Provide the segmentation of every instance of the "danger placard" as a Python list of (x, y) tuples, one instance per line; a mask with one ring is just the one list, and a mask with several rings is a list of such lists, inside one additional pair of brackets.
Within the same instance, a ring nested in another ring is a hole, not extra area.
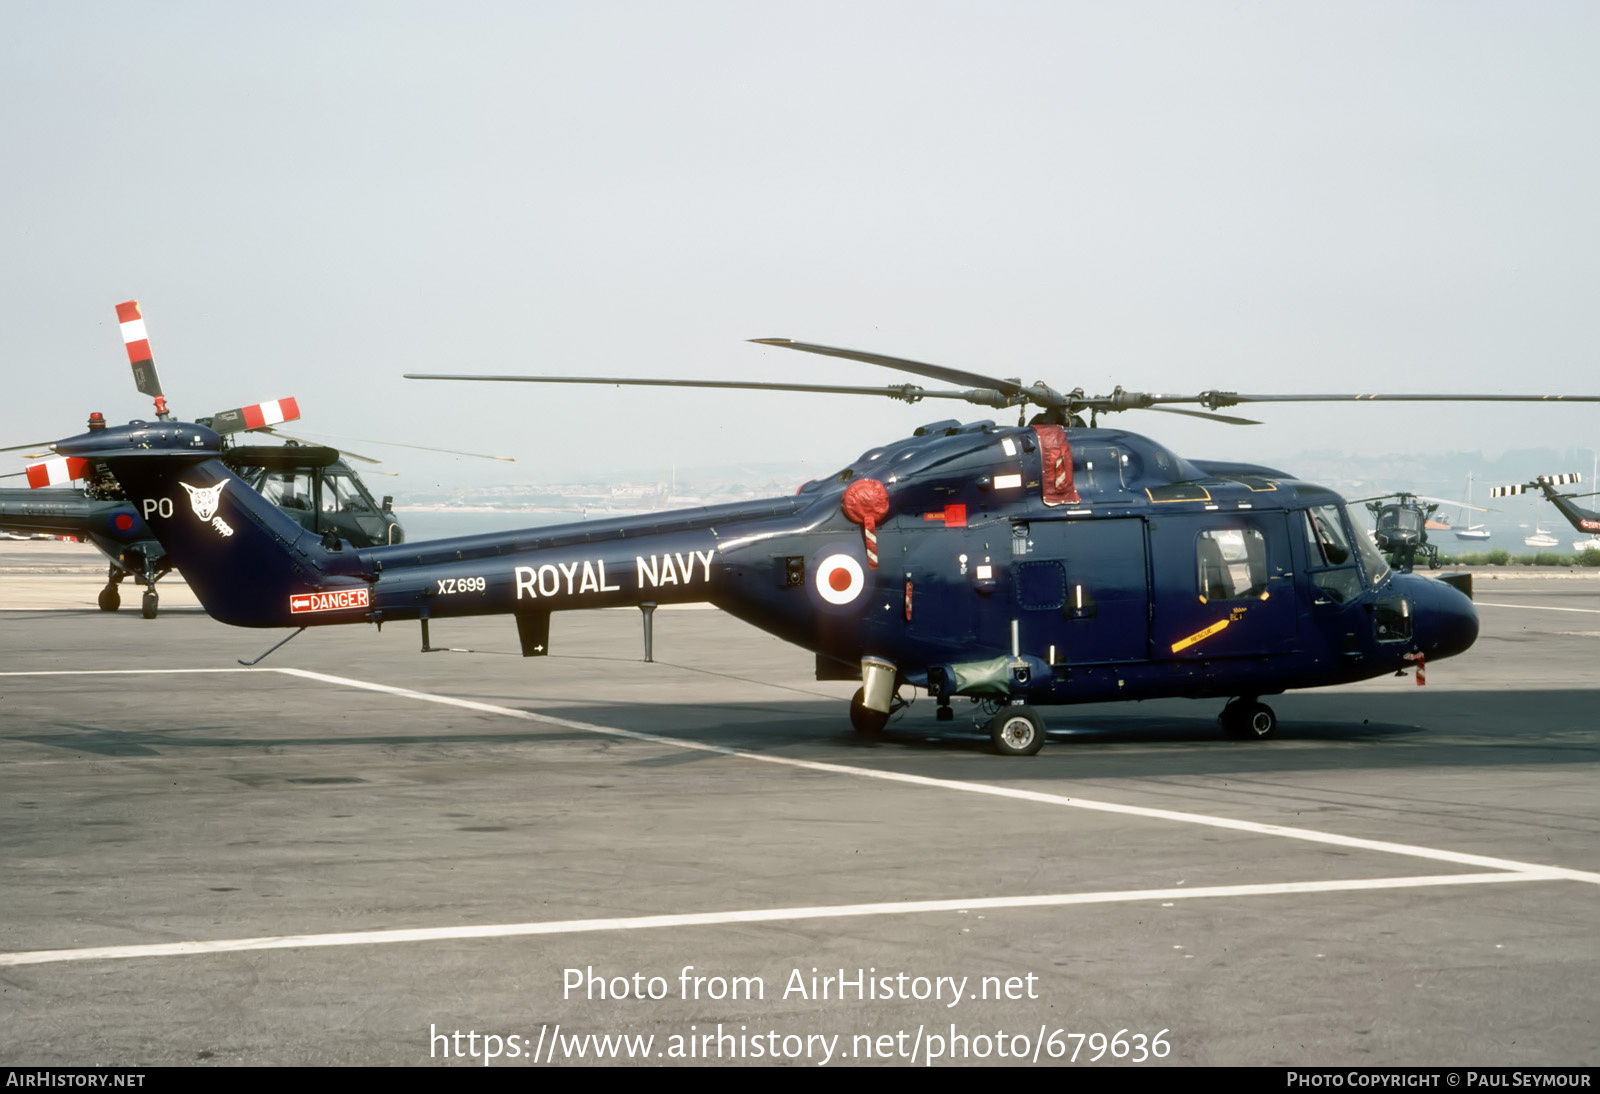
[(291, 595), (290, 600), (290, 609), (292, 613), (301, 613), (360, 608), (367, 608), (369, 604), (369, 590), (365, 588), (329, 592)]

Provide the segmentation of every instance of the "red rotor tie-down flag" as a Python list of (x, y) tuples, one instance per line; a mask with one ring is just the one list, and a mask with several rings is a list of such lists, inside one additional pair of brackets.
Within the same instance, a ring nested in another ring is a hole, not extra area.
[(1043, 499), (1047, 505), (1068, 504), (1078, 504), (1080, 499), (1072, 479), (1072, 451), (1063, 426), (1042, 424), (1034, 427), (1040, 441), (1043, 477)]
[(885, 486), (879, 481), (872, 479), (863, 479), (854, 482), (847, 488), (841, 501), (841, 508), (848, 519), (862, 525), (865, 548), (869, 569), (878, 569), (878, 556), (876, 526), (889, 512), (889, 503)]

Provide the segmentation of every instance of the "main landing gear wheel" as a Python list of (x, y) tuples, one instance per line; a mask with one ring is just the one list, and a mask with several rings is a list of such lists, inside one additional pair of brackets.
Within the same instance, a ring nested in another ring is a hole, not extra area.
[(851, 724), (858, 734), (869, 739), (878, 737), (889, 721), (890, 714), (870, 710), (864, 706), (864, 689), (857, 689), (851, 700), (849, 710)]
[(117, 611), (120, 606), (120, 593), (116, 584), (108, 584), (99, 594), (97, 603), (100, 610), (107, 612)]
[(1040, 750), (1045, 740), (1045, 726), (1043, 720), (1033, 708), (1022, 705), (1006, 706), (991, 719), (989, 727), (991, 739), (997, 752), (1007, 756), (1032, 756)]
[(158, 595), (154, 589), (147, 589), (143, 594), (141, 604), (142, 617), (146, 619), (153, 619), (157, 617), (158, 607)]
[(1228, 703), (1218, 717), (1219, 726), (1229, 735), (1246, 739), (1262, 739), (1270, 737), (1275, 733), (1278, 724), (1275, 713), (1270, 707), (1252, 699), (1238, 699)]

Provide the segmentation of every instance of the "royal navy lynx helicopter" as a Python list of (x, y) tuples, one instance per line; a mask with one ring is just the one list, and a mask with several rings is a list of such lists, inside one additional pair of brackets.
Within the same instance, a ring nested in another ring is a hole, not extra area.
[[(240, 445), (233, 442), (251, 431), (285, 436), (279, 426), (300, 417), (297, 400), (290, 398), (220, 412), (197, 420), (225, 439), (222, 458), (235, 473), (315, 535), (337, 537), (358, 548), (403, 542), (405, 534), (393, 511), (390, 495), (376, 501), (348, 460), (377, 463), (373, 458), (288, 437), (285, 445)], [(159, 608), (158, 581), (172, 570), (172, 561), (108, 467), (95, 461), (59, 457), (32, 464), (12, 477), (26, 477), (28, 488), (0, 488), (0, 531), (26, 535), (66, 536), (93, 544), (108, 560), (107, 582), (96, 599), (101, 611), (116, 611), (121, 605), (120, 584), (129, 577), (144, 588), (140, 606), (144, 619), (156, 618)], [(142, 309), (136, 300), (115, 305), (119, 324), (138, 392), (152, 397), (158, 421), (173, 421), (153, 359)], [(106, 428), (104, 415), (92, 413), (87, 426), (92, 433)], [(8, 447), (1, 452), (47, 447), (37, 444)], [(34, 490), (77, 483), (77, 490)]]
[(1438, 546), (1429, 541), (1427, 534), (1428, 521), (1442, 504), (1482, 512), (1490, 510), (1462, 502), (1403, 492), (1360, 499), (1349, 504), (1365, 504), (1374, 519), (1374, 541), (1379, 550), (1385, 554), (1390, 565), (1403, 572), (1411, 572), (1419, 556), (1427, 560), (1428, 568), (1435, 570), (1440, 567)]
[(554, 612), (633, 605), (649, 613), (657, 604), (705, 601), (814, 653), (819, 679), (861, 679), (849, 715), (859, 732), (877, 733), (901, 706), (900, 688), (925, 689), (948, 721), (959, 696), (979, 701), (997, 751), (1032, 755), (1046, 739), (1043, 706), (1178, 696), (1226, 700), (1218, 720), (1229, 734), (1266, 738), (1278, 724), (1262, 696), (1386, 675), (1464, 651), (1479, 633), (1465, 574), (1448, 583), (1392, 570), (1332, 490), (1259, 465), (1186, 459), (1136, 432), (1097, 427), (1099, 414), (1144, 408), (1248, 424), (1215, 411), (1240, 404), (1355, 400), (1533, 400), (1536, 396), (1156, 394), (1123, 391), (1099, 397), (875, 354), (782, 340), (762, 343), (882, 365), (963, 386), (956, 389), (569, 377), (418, 377), (743, 388), (965, 401), (999, 409), (1037, 407), (1028, 425), (938, 420), (882, 445), (791, 496), (561, 526), (358, 549), (335, 546), (301, 527), (226, 464), (217, 432), (197, 424), (135, 422), (56, 443), (63, 456), (102, 461), (116, 475), (209, 613), (232, 626), (272, 628), (322, 626), (420, 621), (425, 651), (431, 621), (502, 613), (513, 617), (524, 656), (548, 655)]

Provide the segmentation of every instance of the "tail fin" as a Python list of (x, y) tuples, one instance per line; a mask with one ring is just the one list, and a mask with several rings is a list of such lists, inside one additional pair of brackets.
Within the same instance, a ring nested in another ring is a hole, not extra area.
[[(220, 460), (221, 436), (208, 428), (183, 422), (135, 423), (76, 436), (54, 446), (61, 455), (99, 460), (108, 467), (209, 614), (223, 622), (240, 626), (276, 627), (337, 620), (296, 616), (291, 601), (310, 593), (334, 593), (354, 609), (367, 604), (372, 575), (362, 575), (362, 560), (353, 552), (329, 551), (319, 539), (254, 491)], [(351, 621), (349, 613), (339, 613), (341, 622)]]

